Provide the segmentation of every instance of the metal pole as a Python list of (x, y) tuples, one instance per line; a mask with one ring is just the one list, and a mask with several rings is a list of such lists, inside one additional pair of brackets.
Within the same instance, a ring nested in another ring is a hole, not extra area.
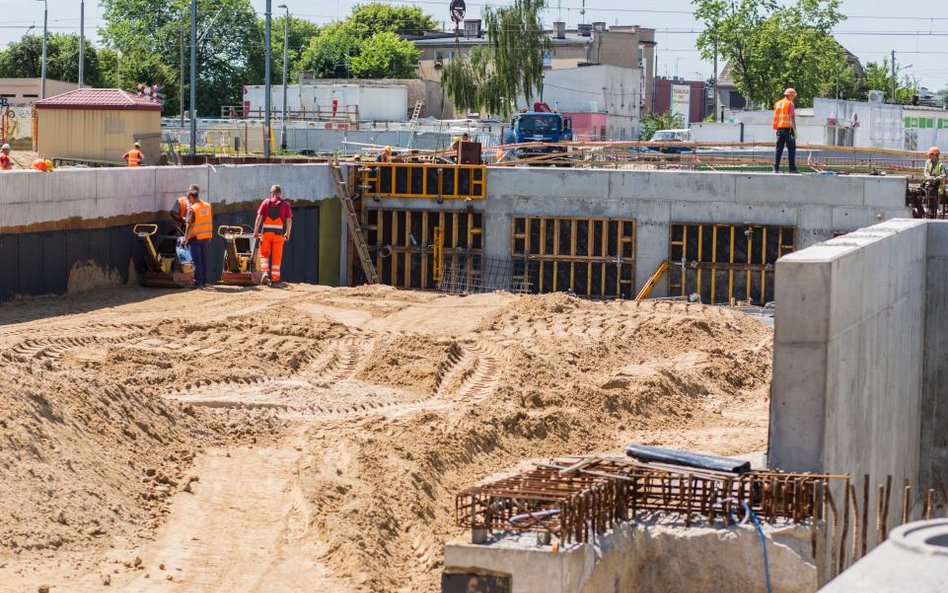
[(79, 55), (79, 64), (78, 85), (80, 89), (84, 86), (84, 0), (81, 0), (80, 5), (80, 32)]
[(185, 86), (185, 30), (182, 26), (179, 36), (180, 61), (179, 74), (179, 103), (180, 125), (182, 129), (184, 128), (185, 110), (185, 102), (184, 98)]
[(281, 151), (287, 151), (287, 111), (288, 81), (288, 52), (289, 14), (289, 8), (285, 5), (280, 5), (285, 11), (285, 20), (283, 50), (283, 103), (281, 129)]
[(897, 90), (896, 69), (895, 54), (895, 50), (891, 50), (891, 75), (892, 79), (891, 84), (891, 101), (893, 104), (897, 102), (896, 94)]
[(197, 4), (196, 0), (191, 0), (190, 49), (190, 102), (189, 106), (190, 110), (190, 153), (192, 156), (196, 155), (196, 144), (197, 126), (196, 115), (197, 93), (197, 18)]
[(266, 0), (265, 17), (265, 121), (264, 158), (269, 159), (271, 155), (270, 141), (272, 128), (271, 127), (271, 48), (272, 0)]
[(718, 121), (719, 115), (718, 80), (718, 59), (717, 44), (715, 40), (714, 44), (713, 73), (713, 111), (714, 116), (713, 121)]
[(47, 27), (48, 19), (48, 5), (46, 0), (43, 0), (44, 4), (44, 28), (43, 37), (42, 56), (41, 79), (41, 99), (46, 99), (47, 59), (47, 51), (48, 31)]

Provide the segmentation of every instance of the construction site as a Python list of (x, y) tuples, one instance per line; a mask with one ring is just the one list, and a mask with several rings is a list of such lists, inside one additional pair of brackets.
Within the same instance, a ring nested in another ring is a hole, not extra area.
[[(898, 542), (920, 538), (900, 526), (925, 519), (932, 530), (901, 565), (936, 561), (934, 591), (945, 584), (945, 518), (948, 474), (947, 402), (942, 389), (948, 228), (943, 221), (912, 219), (914, 184), (899, 174), (774, 175), (754, 172), (641, 166), (530, 167), (418, 161), (368, 163), (352, 160), (308, 163), (12, 171), (0, 176), (0, 246), (14, 266), (0, 286), (0, 465), (0, 591), (246, 592), (641, 593), (671, 590), (813, 592), (859, 573)], [(210, 275), (223, 282), (205, 290), (182, 290), (188, 270), (163, 241), (169, 210), (193, 182), (215, 207)], [(238, 242), (252, 226), (259, 198), (276, 182), (294, 205), (294, 234), (285, 251), (284, 290), (258, 285), (254, 249)]]

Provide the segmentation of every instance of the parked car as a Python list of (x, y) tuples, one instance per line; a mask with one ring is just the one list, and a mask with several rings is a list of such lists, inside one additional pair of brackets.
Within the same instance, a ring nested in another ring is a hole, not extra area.
[[(666, 130), (660, 130), (655, 132), (650, 141), (655, 142), (691, 142), (691, 136), (690, 129), (670, 129)], [(687, 152), (693, 152), (693, 148), (683, 146), (679, 147), (675, 146), (668, 146), (652, 149), (663, 153), (676, 154)]]

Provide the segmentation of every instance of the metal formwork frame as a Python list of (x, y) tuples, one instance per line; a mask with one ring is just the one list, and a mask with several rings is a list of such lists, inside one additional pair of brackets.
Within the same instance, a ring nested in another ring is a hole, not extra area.
[(472, 211), (438, 211), (366, 207), (364, 215), (369, 251), (375, 263), (381, 283), (401, 288), (435, 289), (443, 267), (462, 265), (475, 273), (480, 269), (483, 256), (483, 213)]
[(481, 165), (409, 163), (376, 163), (362, 167), (362, 176), (364, 195), (375, 198), (421, 198), (445, 200), (472, 199), (486, 199), (486, 167)]
[(581, 296), (608, 298), (633, 298), (635, 285), (635, 245), (636, 221), (632, 219), (542, 216), (520, 215), (512, 218), (511, 254), (514, 258), (537, 264), (533, 267), (535, 278), (528, 282), (536, 293), (570, 291)]
[(744, 224), (691, 223), (671, 223), (669, 239), (669, 294), (685, 296), (693, 292), (698, 293), (706, 303), (726, 303), (737, 300), (763, 304), (772, 299), (774, 266), (776, 259), (795, 250), (796, 228), (788, 226)]

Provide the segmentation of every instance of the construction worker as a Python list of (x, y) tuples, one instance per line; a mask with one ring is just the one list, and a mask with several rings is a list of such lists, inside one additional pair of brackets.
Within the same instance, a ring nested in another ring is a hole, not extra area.
[(0, 148), (0, 171), (6, 171), (13, 170), (13, 161), (10, 155), (11, 151), (11, 148), (9, 144), (4, 143)]
[(207, 269), (209, 262), (208, 250), (210, 241), (213, 235), (213, 218), (211, 205), (200, 199), (199, 188), (193, 184), (189, 190), (188, 198), (189, 206), (184, 236), (180, 240), (181, 244), (187, 244), (194, 267), (194, 280), (193, 287), (202, 288), (207, 286)]
[(144, 160), (144, 156), (140, 149), (141, 147), (140, 142), (136, 141), (133, 148), (124, 154), (122, 158), (124, 159), (129, 167), (139, 167)]
[(784, 92), (784, 98), (778, 101), (775, 105), (773, 119), (773, 128), (776, 132), (777, 139), (775, 160), (773, 169), (775, 173), (780, 173), (780, 163), (785, 146), (787, 150), (789, 169), (789, 173), (797, 173), (795, 158), (796, 144), (796, 129), (794, 103), (797, 94), (794, 88), (787, 88)]
[(169, 212), (171, 219), (175, 222), (176, 231), (183, 236), (186, 227), (189, 209), (189, 195), (199, 195), (199, 188), (196, 184), (191, 184), (186, 195), (179, 196)]
[[(272, 287), (282, 287), (281, 276), (281, 267), (284, 243), (290, 240), (292, 228), (292, 211), (289, 203), (282, 198), (282, 192), (279, 185), (273, 185), (270, 190), (270, 197), (261, 202), (254, 225), (253, 234), (254, 238), (260, 240), (260, 260), (261, 268)], [(262, 237), (260, 232), (261, 228), (262, 222)]]
[(376, 162), (388, 163), (392, 162), (392, 150), (391, 146), (386, 145), (383, 150), (376, 158)]
[(44, 172), (50, 172), (54, 171), (54, 165), (51, 160), (47, 159), (37, 158), (32, 164), (31, 168), (34, 170)]
[(933, 146), (927, 151), (928, 158), (925, 163), (923, 173), (924, 179), (923, 186), (927, 191), (929, 198), (927, 207), (930, 215), (937, 213), (938, 203), (945, 192), (945, 178), (948, 177), (948, 170), (940, 160), (940, 150), (937, 146)]

